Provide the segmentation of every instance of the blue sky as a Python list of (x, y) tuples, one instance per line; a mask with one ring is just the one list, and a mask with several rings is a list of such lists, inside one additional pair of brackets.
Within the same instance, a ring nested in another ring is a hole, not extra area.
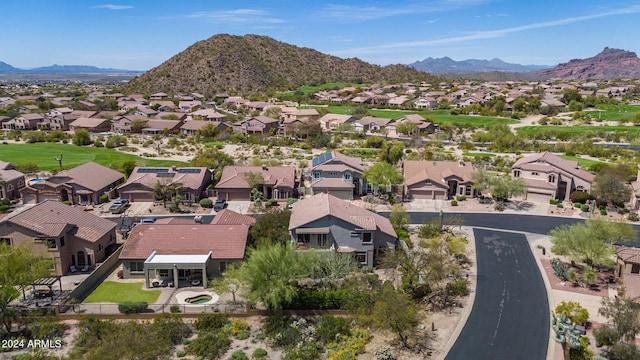
[(3, 15), (0, 42), (0, 60), (19, 68), (30, 68), (55, 64), (66, 65), (83, 65), (148, 71), (194, 43), (220, 33), (239, 35), (250, 34), (266, 35), (283, 42), (316, 50), (344, 58), (356, 57), (374, 64), (410, 63), (430, 57), (449, 56), (455, 60), (500, 58), (504, 61), (523, 64), (554, 65), (574, 59), (594, 56), (606, 46), (637, 52), (640, 44), (636, 37), (640, 20), (640, 0), (627, 1), (563, 0), (500, 0), (344, 1), (272, 0), (268, 1), (176, 0), (107, 0), (103, 1), (1, 0), (0, 11)]

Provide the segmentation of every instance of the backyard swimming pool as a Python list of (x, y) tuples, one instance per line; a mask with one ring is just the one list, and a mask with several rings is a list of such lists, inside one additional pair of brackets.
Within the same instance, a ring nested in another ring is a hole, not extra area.
[(185, 305), (204, 305), (216, 303), (218, 300), (218, 295), (210, 291), (197, 291), (185, 290), (176, 294), (175, 296), (178, 304)]

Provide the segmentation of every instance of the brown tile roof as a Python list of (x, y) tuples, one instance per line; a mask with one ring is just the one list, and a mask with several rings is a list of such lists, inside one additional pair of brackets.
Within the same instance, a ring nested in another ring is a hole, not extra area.
[(94, 128), (99, 126), (106, 122), (109, 122), (109, 120), (101, 118), (95, 118), (79, 117), (79, 118), (75, 120), (71, 123), (69, 125), (73, 127), (90, 128)]
[(73, 179), (72, 182), (85, 188), (95, 191), (100, 190), (120, 179), (124, 179), (124, 174), (112, 169), (94, 162), (88, 162), (86, 163), (65, 171), (60, 172), (55, 176), (67, 176)]
[(162, 218), (158, 219), (153, 223), (156, 224), (162, 224), (181, 225), (192, 225), (196, 224), (196, 222), (193, 218), (183, 217), (171, 217), (167, 218)]
[(559, 170), (582, 179), (588, 182), (592, 183), (595, 177), (596, 176), (580, 168), (577, 161), (569, 160), (564, 159), (550, 152), (543, 152), (524, 157), (516, 161), (516, 162), (512, 167), (512, 169), (518, 169), (549, 172), (554, 172), (553, 169)]
[(295, 229), (322, 218), (329, 216), (337, 218), (361, 228), (368, 230), (378, 230), (397, 238), (397, 236), (389, 220), (377, 214), (329, 194), (321, 193), (299, 201), (293, 204), (289, 226), (289, 230)]
[(636, 264), (640, 264), (640, 249), (622, 246), (616, 246), (616, 253), (618, 258), (622, 260), (626, 263)]
[(120, 259), (146, 259), (154, 252), (161, 255), (189, 255), (208, 254), (211, 250), (213, 259), (240, 259), (244, 257), (249, 225), (225, 225), (197, 224), (193, 225), (151, 224), (138, 224), (132, 230), (126, 242), (120, 255)]
[(172, 130), (180, 127), (180, 126), (184, 123), (178, 120), (167, 120), (149, 119), (146, 124), (144, 128), (151, 129), (167, 129)]
[(7, 222), (24, 227), (38, 233), (52, 237), (61, 236), (66, 229), (74, 231), (74, 235), (79, 238), (93, 243), (106, 234), (115, 229), (116, 223), (87, 212), (81, 207), (70, 206), (57, 201), (47, 200), (14, 215), (4, 219), (3, 222)]
[(217, 212), (217, 213), (211, 222), (211, 224), (234, 225), (252, 225), (256, 223), (256, 219), (250, 216), (241, 214), (228, 209), (224, 209)]
[(462, 179), (462, 182), (468, 182), (472, 180), (472, 174), (476, 169), (470, 162), (444, 161), (422, 161), (406, 160), (403, 165), (403, 173), (405, 185), (410, 186), (428, 180), (442, 184), (447, 185), (445, 178), (451, 176), (456, 176)]
[(341, 178), (321, 178), (311, 183), (311, 187), (324, 188), (324, 187), (337, 189), (340, 188), (353, 188), (356, 186), (351, 182), (345, 180)]
[[(156, 168), (144, 167), (135, 167), (124, 186), (123, 187), (132, 183), (137, 183), (142, 184), (152, 189), (158, 181), (163, 181), (163, 179), (169, 179), (171, 183), (181, 183), (183, 188), (195, 189), (199, 189), (204, 182), (206, 177), (210, 177), (210, 171), (205, 167), (178, 167), (174, 169), (173, 167), (160, 167)], [(152, 169), (163, 169), (163, 172), (157, 172), (149, 171)], [(163, 175), (158, 176), (159, 173), (170, 174), (174, 174), (166, 177)], [(200, 171), (192, 170), (190, 169), (200, 169)]]
[(293, 188), (295, 184), (295, 168), (286, 166), (271, 166), (267, 167), (253, 166), (226, 166), (223, 170), (220, 180), (216, 185), (215, 188), (234, 189), (248, 189), (249, 187), (244, 175), (247, 173), (253, 172), (262, 174), (264, 179), (265, 185), (270, 185), (276, 187), (284, 187)]

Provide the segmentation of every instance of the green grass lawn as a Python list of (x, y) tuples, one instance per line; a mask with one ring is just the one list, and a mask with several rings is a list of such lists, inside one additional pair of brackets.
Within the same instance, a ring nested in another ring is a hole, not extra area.
[(123, 283), (111, 281), (105, 281), (96, 288), (82, 303), (94, 303), (107, 302), (114, 303), (137, 302), (145, 302), (152, 304), (156, 302), (161, 292), (160, 290), (143, 290), (144, 283)]
[(496, 154), (490, 153), (484, 153), (470, 152), (467, 152), (463, 153), (463, 156), (466, 156), (480, 158), (489, 158), (495, 156), (496, 156)]
[(579, 135), (583, 135), (587, 133), (592, 133), (596, 134), (599, 132), (624, 132), (636, 136), (640, 128), (632, 126), (556, 126), (546, 125), (544, 126), (528, 126), (517, 128), (516, 130), (518, 134), (530, 136), (547, 131), (552, 131), (558, 134)]
[(561, 158), (569, 160), (578, 161), (579, 166), (587, 169), (591, 169), (593, 167), (592, 166), (604, 163), (607, 164), (606, 162), (588, 159), (586, 159), (574, 156), (563, 155), (559, 155)]
[(618, 121), (622, 120), (629, 121), (634, 118), (636, 114), (640, 112), (640, 105), (635, 105), (621, 104), (617, 105), (605, 104), (601, 104), (597, 105), (598, 111), (586, 111), (586, 113), (591, 115), (593, 119), (598, 119), (614, 121)]
[(69, 144), (44, 143), (28, 144), (12, 144), (0, 145), (0, 160), (13, 163), (15, 165), (21, 165), (27, 163), (34, 163), (38, 165), (39, 170), (46, 171), (58, 170), (58, 162), (55, 158), (62, 154), (62, 164), (64, 168), (69, 168), (92, 161), (108, 167), (119, 168), (124, 161), (131, 160), (135, 161), (139, 166), (159, 166), (161, 167), (174, 165), (183, 166), (185, 163), (175, 161), (163, 160), (156, 160), (120, 152), (113, 149), (90, 147), (82, 147)]

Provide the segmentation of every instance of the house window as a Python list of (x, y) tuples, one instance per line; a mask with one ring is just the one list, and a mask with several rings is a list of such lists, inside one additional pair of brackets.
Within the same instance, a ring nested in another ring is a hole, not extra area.
[(320, 179), (321, 175), (321, 173), (319, 172), (314, 172), (314, 179)]
[(103, 247), (102, 248), (102, 244), (98, 244), (98, 250), (101, 251)]
[(363, 233), (362, 236), (362, 243), (365, 244), (371, 244), (372, 242), (372, 234), (370, 233)]
[(12, 191), (14, 188), (15, 187), (11, 184), (8, 184), (7, 187), (7, 191)]
[(537, 172), (532, 172), (531, 175), (534, 176), (539, 176), (539, 173)]
[(221, 260), (220, 265), (219, 269), (221, 275), (222, 274), (233, 264), (230, 262), (222, 261)]
[(23, 180), (19, 180), (18, 182), (18, 186), (20, 187), (24, 186), (24, 182)]
[(355, 258), (357, 262), (363, 265), (366, 265), (367, 263), (367, 253), (365, 252), (356, 252), (355, 254)]
[(298, 244), (309, 244), (310, 242), (310, 234), (298, 234)]
[(461, 186), (459, 189), (459, 195), (464, 195), (465, 188), (463, 187), (465, 186)]
[(59, 238), (60, 246), (60, 247), (64, 247), (65, 245), (65, 241), (64, 236), (63, 236)]
[(45, 239), (44, 241), (46, 244), (48, 249), (51, 250), (57, 250), (57, 245), (55, 239)]
[(514, 170), (513, 175), (515, 177), (520, 177), (520, 170)]
[(337, 176), (337, 172), (330, 172), (330, 176)]
[(465, 194), (466, 196), (470, 196), (472, 192), (472, 187), (471, 185), (467, 185), (465, 190)]
[(555, 183), (556, 179), (556, 175), (554, 174), (550, 174), (548, 177), (548, 182), (553, 183)]
[(350, 181), (351, 179), (351, 173), (349, 172), (345, 172), (344, 177), (345, 180)]
[(143, 272), (144, 270), (144, 262), (140, 261), (133, 261), (131, 262), (130, 263), (130, 272), (132, 273), (136, 273)]
[(327, 245), (327, 241), (328, 237), (327, 234), (319, 234), (318, 233), (317, 238), (318, 247), (326, 247)]
[(11, 238), (5, 237), (1, 237), (0, 239), (0, 243), (3, 243), (7, 245), (7, 246), (11, 246)]
[(169, 275), (169, 270), (165, 269), (160, 269), (158, 272), (159, 276), (162, 277), (168, 277)]
[(631, 273), (634, 274), (640, 274), (640, 265), (638, 264), (632, 264)]

